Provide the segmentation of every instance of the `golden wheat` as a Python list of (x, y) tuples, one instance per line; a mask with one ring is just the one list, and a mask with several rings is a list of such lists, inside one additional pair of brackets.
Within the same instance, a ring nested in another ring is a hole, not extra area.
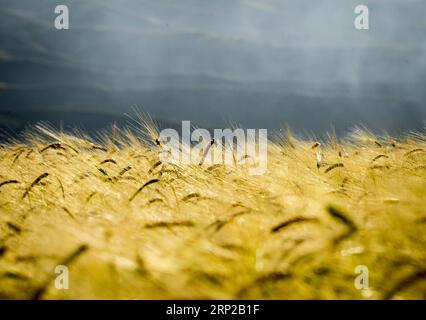
[[(158, 159), (159, 141), (155, 126), (146, 120), (146, 130), (135, 131), (114, 129), (114, 134), (100, 142), (85, 136), (70, 135), (41, 126), (26, 137), (25, 143), (15, 142), (3, 145), (0, 151), (0, 298), (47, 299), (129, 299), (200, 298), (223, 299), (359, 299), (426, 298), (426, 142), (424, 134), (411, 134), (399, 139), (375, 136), (366, 130), (356, 130), (343, 141), (331, 136), (325, 141), (296, 138), (290, 131), (268, 143), (268, 172), (261, 176), (249, 176), (246, 166), (232, 167), (202, 164), (181, 166), (163, 163)], [(54, 268), (61, 264), (69, 267), (70, 290), (57, 290), (54, 286)], [(369, 289), (355, 289), (355, 268), (361, 264), (369, 268)]]

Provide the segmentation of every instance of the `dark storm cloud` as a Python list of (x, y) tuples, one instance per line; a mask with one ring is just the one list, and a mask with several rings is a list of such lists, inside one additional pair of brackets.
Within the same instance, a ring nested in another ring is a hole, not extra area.
[[(54, 7), (62, 2), (54, 0), (0, 0), (0, 63), (4, 93), (1, 108), (10, 109), (27, 107), (72, 110), (77, 109), (114, 112), (126, 111), (133, 105), (141, 105), (156, 117), (195, 120), (215, 125), (228, 119), (254, 126), (276, 127), (285, 122), (308, 129), (323, 131), (336, 122), (343, 129), (360, 122), (386, 129), (401, 128), (420, 128), (425, 115), (426, 55), (426, 23), (424, 17), (426, 2), (422, 0), (295, 0), (291, 1), (275, 0), (73, 0), (62, 1), (70, 7), (71, 30), (59, 32), (53, 28)], [(359, 3), (370, 7), (370, 30), (354, 30), (355, 8)], [(316, 122), (305, 120), (305, 113), (311, 113)]]

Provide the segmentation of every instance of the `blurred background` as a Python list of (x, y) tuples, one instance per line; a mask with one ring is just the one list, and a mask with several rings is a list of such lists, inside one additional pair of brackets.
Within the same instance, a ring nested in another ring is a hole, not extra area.
[[(40, 121), (48, 121), (57, 127), (62, 124), (65, 129), (76, 127), (92, 132), (108, 126), (113, 122), (123, 126), (128, 119), (123, 115), (136, 107), (147, 112), (165, 127), (179, 127), (181, 119), (206, 128), (223, 128), (232, 123), (248, 128), (278, 129), (287, 124), (297, 132), (321, 134), (334, 128), (341, 135), (358, 123), (378, 132), (386, 131), (393, 134), (423, 129), (426, 115), (426, 0), (368, 0), (361, 2), (370, 7), (370, 30), (355, 30), (354, 25), (354, 8), (360, 4), (359, 0), (152, 0), (0, 0), (0, 131), (15, 135), (28, 125)], [(70, 12), (70, 31), (54, 29), (55, 7), (60, 4), (68, 5)]]

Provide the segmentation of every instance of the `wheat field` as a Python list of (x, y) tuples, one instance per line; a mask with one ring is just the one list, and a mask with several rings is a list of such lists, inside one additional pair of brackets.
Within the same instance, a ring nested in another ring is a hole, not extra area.
[[(158, 133), (150, 121), (142, 121), (140, 132), (114, 128), (110, 134), (91, 139), (83, 134), (71, 134), (53, 130), (43, 124), (28, 132), (23, 141), (14, 141), (0, 146), (0, 299), (426, 299), (426, 135), (413, 132), (399, 138), (376, 136), (364, 129), (357, 129), (341, 140), (332, 135), (321, 140), (296, 137), (289, 131), (271, 138), (268, 144), (268, 171), (260, 176), (249, 175), (245, 166), (203, 165), (178, 166), (159, 162), (156, 140)], [(54, 286), (57, 265), (66, 265), (69, 271), (69, 290), (60, 290)], [(354, 286), (357, 265), (368, 267), (368, 288), (358, 289)]]

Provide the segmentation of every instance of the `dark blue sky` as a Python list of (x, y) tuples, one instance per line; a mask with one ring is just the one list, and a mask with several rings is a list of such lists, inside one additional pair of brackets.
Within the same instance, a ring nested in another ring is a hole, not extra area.
[[(227, 121), (234, 121), (246, 126), (276, 128), (285, 123), (307, 130), (323, 132), (334, 125), (343, 130), (361, 122), (378, 130), (420, 129), (425, 116), (426, 54), (426, 2), (422, 0), (375, 0), (363, 1), (370, 9), (370, 30), (359, 31), (354, 28), (354, 8), (361, 3), (357, 0), (297, 0), (292, 1), (274, 0), (149, 0), (54, 0), (0, 0), (0, 111), (26, 112), (31, 121), (42, 120), (37, 112), (66, 111), (86, 111), (119, 115), (135, 106), (143, 108), (154, 116), (168, 121), (193, 120), (203, 125), (209, 124), (217, 126)], [(66, 31), (54, 30), (54, 7), (61, 3), (69, 5), (71, 29)], [(0, 124), (14, 119), (22, 124), (26, 121), (11, 115), (0, 119)], [(305, 119), (307, 113), (317, 120)]]

